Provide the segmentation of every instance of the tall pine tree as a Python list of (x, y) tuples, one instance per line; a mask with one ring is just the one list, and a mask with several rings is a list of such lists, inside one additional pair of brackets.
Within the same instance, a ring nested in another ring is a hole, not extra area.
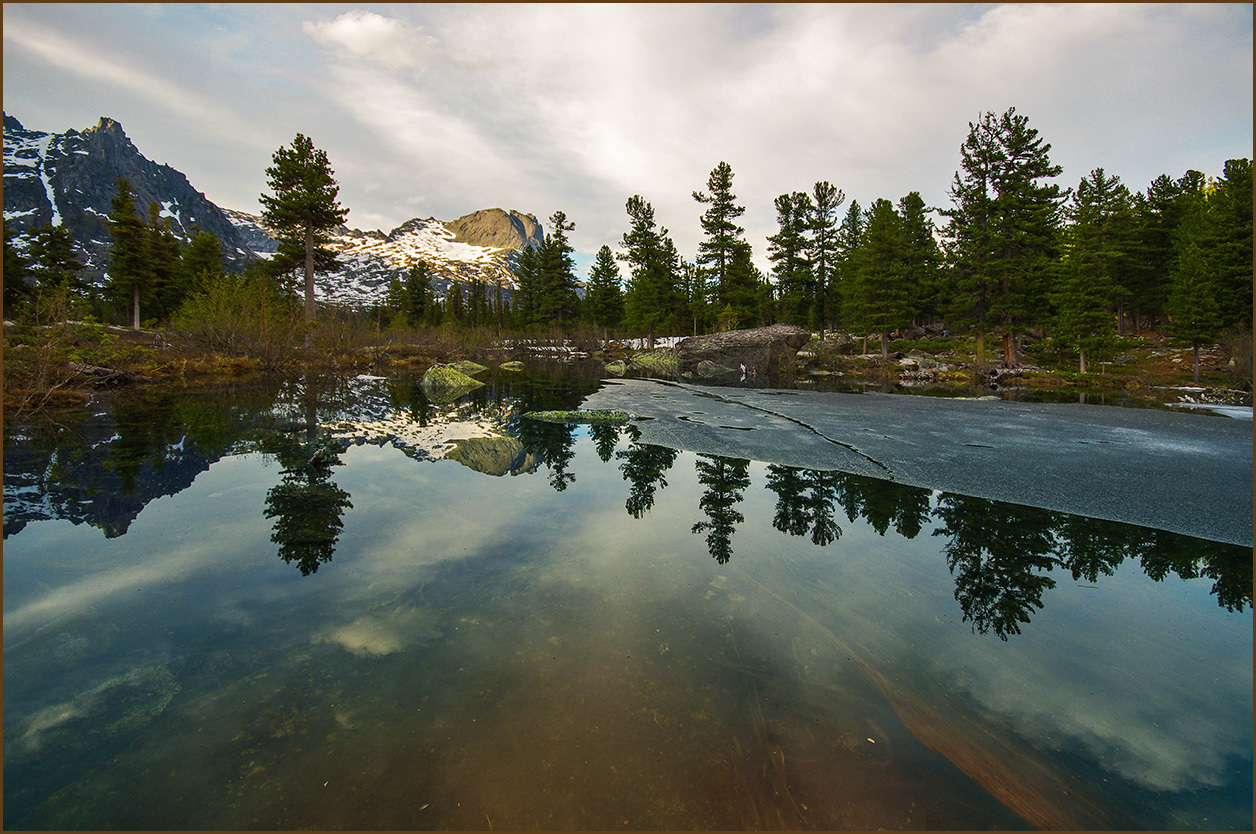
[(113, 241), (108, 274), (110, 288), (121, 298), (129, 297), (134, 331), (140, 329), (140, 315), (141, 293), (146, 293), (153, 282), (154, 277), (148, 255), (148, 236), (143, 219), (136, 208), (129, 179), (119, 177), (117, 181), (117, 186), (108, 217), (108, 224)]
[(827, 181), (819, 181), (814, 186), (808, 221), (810, 237), (807, 253), (813, 284), (813, 297), (811, 326), (819, 331), (822, 336), (834, 317), (828, 303), (829, 298), (833, 295), (832, 288), (836, 282), (840, 247), (840, 234), (836, 212), (845, 199), (844, 193)]
[(619, 269), (609, 246), (604, 245), (599, 249), (594, 263), (589, 273), (589, 283), (584, 302), (584, 309), (586, 317), (590, 323), (606, 331), (617, 326), (624, 318), (624, 301), (620, 281)]
[(625, 251), (619, 257), (630, 265), (628, 286), (625, 296), (625, 322), (630, 329), (646, 335), (648, 348), (653, 349), (655, 336), (665, 332), (674, 332), (685, 314), (685, 300), (679, 288), (679, 261), (667, 229), (656, 226), (653, 209), (649, 202), (636, 194), (625, 202), (631, 228), (623, 235), (621, 243)]
[(290, 246), (299, 247), (303, 254), (304, 278), (305, 320), (310, 323), (315, 318), (314, 277), (318, 267), (327, 265), (325, 259), (320, 265), (316, 259), (316, 249), (331, 254), (325, 247), (330, 232), (343, 223), (349, 211), (337, 202), (338, 186), (325, 151), (316, 149), (310, 139), (298, 133), (290, 147), (280, 147), (273, 156), (273, 165), (266, 169), (268, 186), (274, 195), (261, 194), (260, 201), (264, 207), (263, 218)]
[(772, 272), (776, 282), (780, 306), (780, 318), (784, 322), (801, 326), (810, 326), (815, 294), (813, 278), (806, 252), (808, 241), (807, 230), (811, 206), (810, 196), (803, 192), (778, 195), (776, 202), (778, 233), (768, 237), (768, 259), (774, 263)]
[(745, 212), (744, 207), (738, 206), (732, 190), (733, 171), (728, 163), (721, 161), (710, 174), (707, 186), (710, 194), (693, 191), (693, 198), (708, 207), (699, 220), (706, 236), (699, 244), (697, 262), (708, 267), (715, 286), (716, 303), (725, 310), (724, 318), (735, 326), (750, 326), (757, 322), (759, 301), (756, 270), (751, 269), (750, 245), (741, 237), (745, 230), (734, 221)]
[(880, 334), (883, 361), (888, 359), (888, 342), (891, 331), (910, 325), (914, 312), (908, 284), (902, 221), (889, 200), (877, 199), (870, 207), (863, 240), (856, 256), (856, 266), (853, 299), (854, 313), (865, 331)]

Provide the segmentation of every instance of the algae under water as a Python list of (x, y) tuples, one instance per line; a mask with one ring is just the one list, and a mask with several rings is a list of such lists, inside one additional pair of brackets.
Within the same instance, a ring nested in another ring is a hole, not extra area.
[(285, 380), (195, 391), (147, 389), (115, 394), (74, 425), (9, 427), (5, 451), (5, 828), (175, 829), (1128, 828), (1252, 828), (1252, 566), (1248, 548), (862, 477), (640, 444), (634, 426), (548, 423), (521, 418), (526, 412), (572, 410), (599, 384), (596, 372), (532, 364), (523, 372), (480, 374), (484, 386), (449, 404), (429, 401), (417, 377)]

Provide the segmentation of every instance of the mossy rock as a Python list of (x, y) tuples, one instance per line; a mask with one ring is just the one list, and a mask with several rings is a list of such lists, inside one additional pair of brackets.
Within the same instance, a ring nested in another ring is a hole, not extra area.
[(626, 363), (622, 360), (617, 360), (606, 364), (605, 369), (608, 372), (618, 376), (622, 376), (626, 373), (628, 368)]
[(678, 375), (678, 365), (675, 353), (670, 350), (663, 349), (635, 354), (630, 361), (630, 367), (636, 368), (662, 374), (674, 376)]
[(428, 400), (437, 404), (452, 402), (472, 390), (485, 384), (449, 366), (432, 366), (424, 375), (421, 384), (424, 393)]
[(525, 368), (523, 361), (513, 360), (502, 363), (499, 367), (503, 370), (510, 371), (523, 371)]
[(463, 374), (472, 376), (488, 369), (486, 367), (475, 362), (468, 360), (461, 360), (446, 366)]
[(567, 411), (545, 411), (524, 413), (523, 417), (530, 419), (546, 422), (573, 424), (623, 424), (628, 422), (634, 417), (627, 412), (616, 410), (571, 410)]

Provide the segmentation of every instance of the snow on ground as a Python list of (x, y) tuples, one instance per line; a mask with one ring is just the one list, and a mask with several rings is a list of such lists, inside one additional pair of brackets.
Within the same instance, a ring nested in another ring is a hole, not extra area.
[(1205, 409), (1230, 418), (1244, 420), (1253, 420), (1253, 408), (1248, 406), (1223, 405), (1204, 403), (1179, 402), (1167, 404), (1174, 408)]

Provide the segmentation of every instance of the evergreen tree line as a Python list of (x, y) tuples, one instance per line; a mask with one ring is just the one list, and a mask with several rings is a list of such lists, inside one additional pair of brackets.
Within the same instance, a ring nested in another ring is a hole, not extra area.
[[(1048, 336), (1078, 356), (1081, 369), (1111, 346), (1113, 337), (1169, 324), (1174, 335), (1197, 346), (1252, 325), (1252, 180), (1250, 159), (1227, 160), (1217, 181), (1191, 170), (1176, 180), (1165, 174), (1137, 193), (1098, 167), (1071, 190), (1050, 182), (1062, 169), (1050, 160), (1050, 147), (1014, 108), (970, 123), (946, 207), (928, 207), (916, 190), (893, 202), (882, 197), (864, 208), (827, 180), (775, 198), (778, 231), (768, 238), (769, 275), (759, 272), (738, 220), (745, 210), (734, 195), (732, 167), (721, 161), (711, 172), (705, 192), (693, 191), (703, 235), (694, 260), (683, 258), (647, 200), (638, 194), (625, 201), (628, 225), (617, 252), (601, 246), (581, 295), (568, 235), (575, 227), (562, 211), (555, 212), (544, 240), (517, 253), (513, 301), (496, 285), (454, 282), (439, 300), (429, 266), (419, 261), (393, 282), (376, 315), (416, 326), (448, 325), (518, 330), (592, 325), (607, 335), (683, 335), (786, 322), (824, 333), (838, 328), (880, 338), (883, 357), (894, 332), (944, 322), (951, 332), (974, 332), (982, 360), (989, 334), (1001, 338), (1003, 364), (1016, 367), (1023, 335)], [(91, 297), (65, 229), (49, 226), (33, 235), (24, 256), (5, 244), (5, 309), (19, 309), (40, 293), (59, 287), (99, 313), (109, 304), (132, 322), (169, 320), (182, 304), (220, 283), (226, 271), (216, 236), (202, 232), (182, 244), (155, 203), (141, 216), (127, 180), (120, 178), (107, 220), (113, 243), (105, 299)], [(291, 146), (279, 149), (267, 174), (272, 194), (263, 194), (264, 218), (281, 238), (278, 254), (245, 269), (245, 278), (294, 303), (304, 285), (306, 322), (314, 318), (313, 274), (337, 268), (327, 236), (345, 217), (326, 155), (299, 133)]]
[[(1051, 148), (1013, 107), (1001, 115), (986, 113), (969, 127), (947, 207), (928, 207), (916, 190), (893, 202), (881, 197), (865, 208), (852, 200), (838, 217), (846, 195), (827, 180), (775, 198), (778, 231), (768, 238), (769, 276), (759, 273), (737, 218), (744, 213), (733, 192), (731, 166), (721, 161), (695, 200), (707, 208), (699, 218), (704, 234), (694, 261), (684, 259), (644, 198), (636, 194), (626, 202), (629, 227), (616, 254), (603, 245), (590, 273), (585, 298), (577, 299), (567, 253), (569, 224), (561, 213), (554, 216), (555, 238), (519, 260), (516, 326), (524, 327), (582, 320), (608, 330), (643, 336), (675, 335), (786, 322), (824, 333), (837, 328), (879, 336), (884, 356), (893, 333), (944, 321), (951, 332), (974, 332), (982, 360), (990, 333), (1001, 338), (1003, 363), (1016, 367), (1023, 335), (1048, 336), (1077, 355), (1083, 372), (1089, 359), (1108, 350), (1117, 336), (1170, 325), (1174, 335), (1199, 347), (1226, 332), (1252, 327), (1252, 180), (1250, 159), (1226, 160), (1222, 177), (1213, 181), (1193, 169), (1177, 179), (1161, 174), (1143, 192), (1135, 192), (1098, 167), (1071, 190), (1050, 182), (1063, 170), (1049, 159)], [(618, 263), (626, 265), (627, 278), (621, 291)]]
[(77, 315), (108, 319), (113, 311), (125, 309), (136, 330), (142, 320), (166, 321), (179, 309), (185, 299), (225, 273), (225, 263), (216, 234), (195, 230), (186, 244), (173, 233), (170, 217), (161, 217), (159, 204), (152, 202), (146, 214), (140, 214), (128, 179), (119, 178), (106, 223), (114, 240), (103, 295), (79, 277), (85, 266), (74, 252), (74, 243), (67, 228), (48, 224), (31, 236), (23, 254), (13, 245), (6, 225), (4, 233), (4, 303), (7, 317), (19, 317), (32, 310), (42, 298), (65, 293)]

